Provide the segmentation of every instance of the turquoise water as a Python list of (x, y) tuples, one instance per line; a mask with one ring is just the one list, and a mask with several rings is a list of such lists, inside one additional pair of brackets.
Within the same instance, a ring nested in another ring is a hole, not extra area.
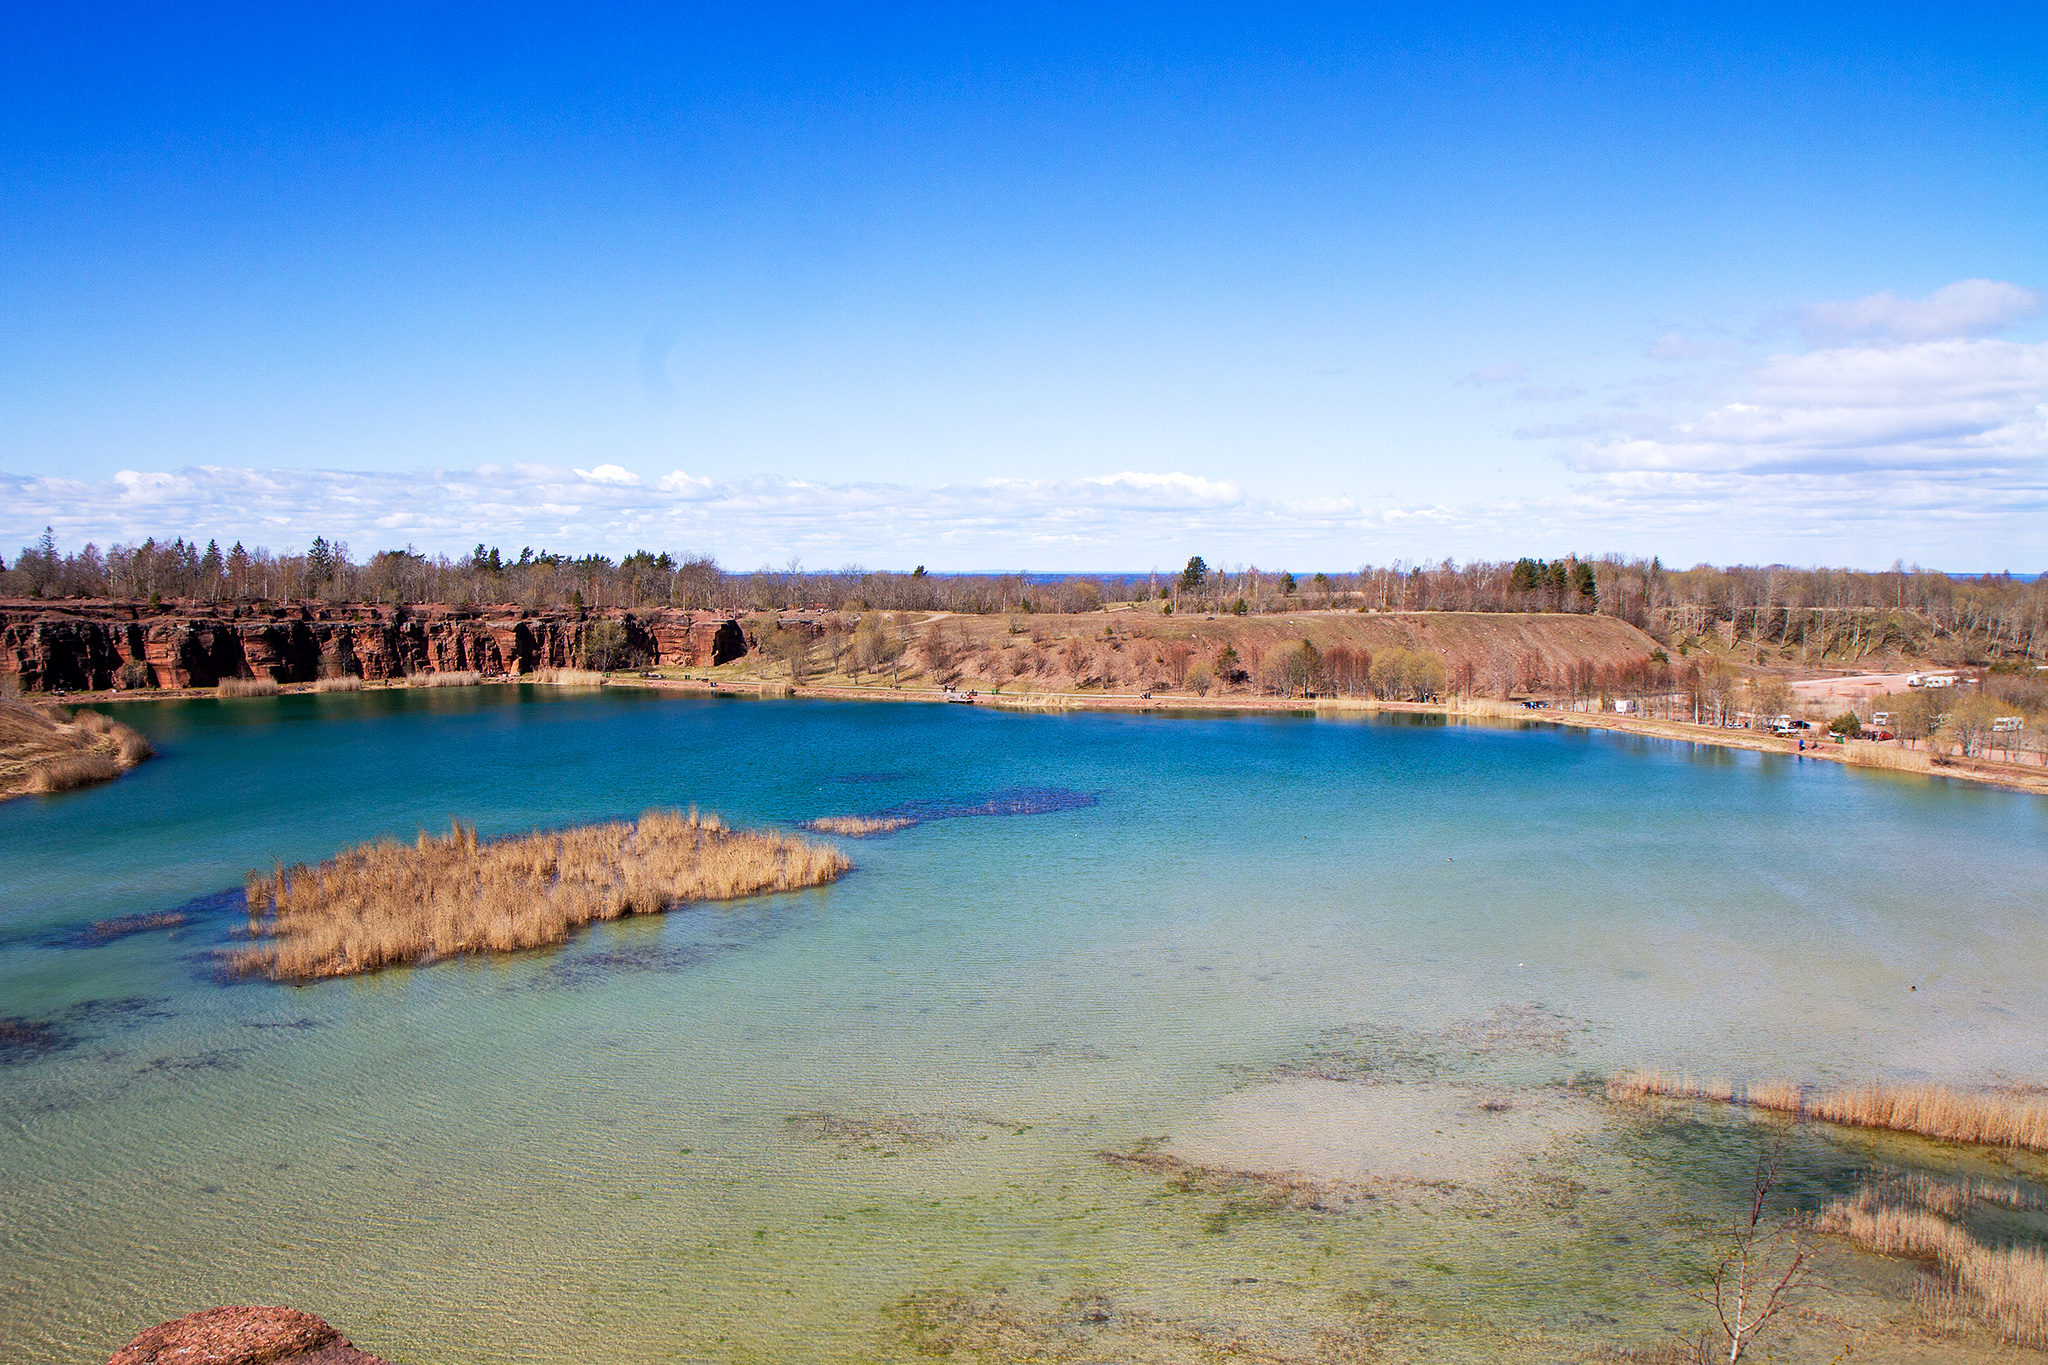
[[(1578, 1152), (1570, 1201), (1434, 1210), (1385, 1201), (1348, 1216), (1262, 1205), (1239, 1189), (1184, 1189), (1097, 1156), (1190, 1127), (1222, 1096), (1338, 1057), (1357, 1069), (1388, 1056), (1506, 1086), (1540, 1086), (1642, 1063), (1748, 1076), (2048, 1078), (2048, 948), (2041, 935), (2048, 801), (1990, 790), (1606, 734), (1412, 719), (1027, 715), (957, 707), (746, 701), (493, 688), (128, 705), (163, 756), (108, 787), (0, 805), (0, 1016), (21, 1021), (0, 1061), (0, 1360), (97, 1361), (147, 1323), (220, 1302), (294, 1302), (397, 1361), (908, 1359), (919, 1353), (1085, 1359), (1098, 1336), (1132, 1358), (1189, 1358), (1235, 1331), (1313, 1359), (1321, 1333), (1429, 1333), (1453, 1356), (1652, 1336), (1681, 1314), (1674, 1295), (1642, 1287), (1687, 1254), (1672, 1198), (1704, 1199), (1753, 1153), (1743, 1125), (1610, 1123)], [(695, 802), (744, 827), (978, 796), (1023, 785), (1094, 797), (1054, 814), (942, 820), (850, 845), (858, 870), (820, 891), (601, 927), (561, 949), (297, 988), (220, 981), (212, 959), (240, 917), (224, 898), (247, 870), (464, 818), (488, 835)], [(1557, 1024), (1548, 1044), (1459, 1049), (1441, 1041), (1505, 1006)], [(1889, 1155), (1805, 1137), (1815, 1189)], [(189, 922), (83, 947), (91, 923), (182, 907)]]

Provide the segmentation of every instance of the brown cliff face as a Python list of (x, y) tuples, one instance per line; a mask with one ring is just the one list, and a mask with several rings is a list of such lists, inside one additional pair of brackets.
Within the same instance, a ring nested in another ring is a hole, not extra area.
[(413, 674), (472, 670), (489, 674), (580, 665), (585, 631), (596, 620), (616, 621), (624, 627), (626, 647), (659, 666), (706, 667), (744, 655), (747, 643), (736, 620), (721, 614), (665, 609), (581, 613), (563, 609), (530, 612), (511, 607), (379, 606), (352, 604), (237, 605), (185, 603), (155, 609), (131, 601), (44, 601), (0, 600), (0, 679), (12, 675), (23, 691), (94, 690), (117, 686), (210, 687), (224, 678), (263, 678), (285, 684), (341, 676), (381, 679)]
[(146, 1330), (109, 1359), (110, 1365), (389, 1365), (380, 1358), (360, 1351), (321, 1318), (285, 1307), (239, 1306), (211, 1309), (176, 1319)]

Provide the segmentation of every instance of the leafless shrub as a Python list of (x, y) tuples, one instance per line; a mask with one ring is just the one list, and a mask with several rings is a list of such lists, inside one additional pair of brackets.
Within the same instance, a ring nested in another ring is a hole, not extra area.
[(1780, 1316), (1794, 1308), (1812, 1285), (1817, 1267), (1815, 1248), (1806, 1242), (1802, 1225), (1796, 1217), (1769, 1219), (1765, 1210), (1779, 1170), (1774, 1155), (1760, 1159), (1746, 1212), (1738, 1217), (1712, 1276), (1711, 1289), (1700, 1295), (1712, 1310), (1727, 1347), (1725, 1354), (1716, 1349), (1713, 1355), (1730, 1363), (1739, 1362)]

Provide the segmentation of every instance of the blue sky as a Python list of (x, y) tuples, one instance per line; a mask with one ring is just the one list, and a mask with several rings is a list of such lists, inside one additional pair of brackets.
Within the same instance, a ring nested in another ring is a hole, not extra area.
[(322, 11), (13, 7), (0, 22), (0, 545), (197, 533), (293, 549), (320, 533), (369, 550), (497, 543), (617, 551), (653, 544), (753, 564), (1140, 569), (1185, 559), (1338, 570), (1372, 560), (1618, 551), (1695, 559), (2041, 570), (2048, 546), (2048, 64), (2028, 10), (1445, 15), (1125, 8), (437, 10), (356, 5)]

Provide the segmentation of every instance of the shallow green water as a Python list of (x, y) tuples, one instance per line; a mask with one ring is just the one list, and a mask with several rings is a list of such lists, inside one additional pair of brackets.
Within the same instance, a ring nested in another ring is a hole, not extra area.
[[(1314, 1356), (1320, 1331), (1434, 1333), (1442, 1352), (1484, 1358), (1508, 1342), (1616, 1340), (1674, 1323), (1687, 1225), (1756, 1150), (1744, 1124), (1612, 1124), (1560, 1169), (1565, 1195), (1486, 1209), (1381, 1203), (1340, 1217), (1172, 1183), (1097, 1156), (1185, 1126), (1233, 1088), (1320, 1060), (1446, 1051), (1427, 1039), (1502, 1007), (1539, 1006), (1568, 1042), (1450, 1056), (1461, 1074), (1532, 1086), (1644, 1062), (1742, 1075), (2048, 1077), (2047, 801), (1823, 764), (1552, 729), (1354, 719), (1032, 716), (948, 707), (748, 702), (487, 689), (330, 695), (124, 708), (163, 755), (110, 787), (0, 806), (0, 1016), (27, 1021), (0, 1063), (0, 1360), (95, 1361), (147, 1323), (219, 1302), (295, 1302), (398, 1361), (891, 1359), (1046, 1333), (1069, 1346), (1109, 1332), (1136, 1354), (1242, 1331)], [(1023, 787), (1094, 794), (1095, 804), (1045, 815), (945, 819), (852, 846), (859, 870), (827, 890), (604, 927), (562, 949), (298, 988), (218, 982), (210, 958), (239, 916), (212, 899), (250, 868), (464, 817), (488, 835), (697, 801), (744, 827)], [(1835, 1189), (1881, 1153), (1803, 1137), (1804, 1179)], [(79, 947), (91, 922), (184, 906), (189, 924)]]

